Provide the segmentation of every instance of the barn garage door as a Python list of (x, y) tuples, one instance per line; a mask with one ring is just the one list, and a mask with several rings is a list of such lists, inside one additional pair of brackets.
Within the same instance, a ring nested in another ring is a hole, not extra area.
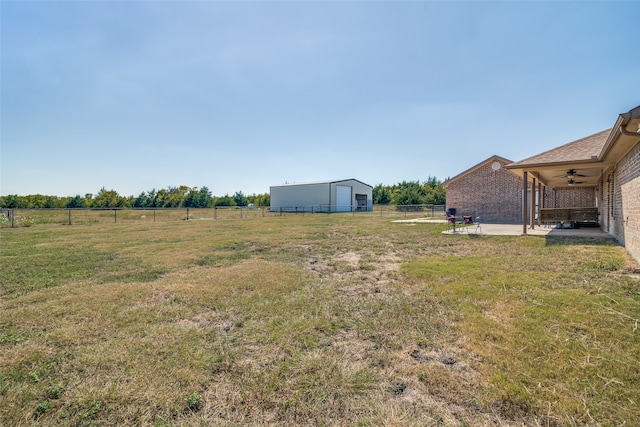
[(339, 212), (351, 211), (352, 192), (352, 188), (349, 186), (336, 186), (336, 211)]

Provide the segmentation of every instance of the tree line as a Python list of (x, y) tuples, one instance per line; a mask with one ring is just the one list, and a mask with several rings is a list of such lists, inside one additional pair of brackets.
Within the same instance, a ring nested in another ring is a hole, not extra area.
[(37, 194), (24, 196), (14, 195), (0, 196), (0, 207), (4, 208), (25, 209), (50, 208), (210, 208), (218, 206), (246, 206), (250, 204), (257, 206), (269, 206), (271, 197), (267, 194), (244, 195), (240, 190), (231, 196), (227, 194), (221, 197), (214, 197), (209, 189), (205, 186), (200, 188), (196, 187), (179, 186), (159, 189), (153, 189), (147, 192), (143, 192), (137, 196), (122, 196), (115, 190), (100, 189), (97, 194), (88, 193), (83, 196), (79, 195), (68, 197), (49, 196)]
[[(226, 194), (220, 197), (214, 197), (207, 187), (190, 187), (182, 185), (143, 192), (137, 196), (122, 196), (115, 190), (100, 189), (97, 194), (89, 194), (64, 197), (40, 195), (40, 194), (23, 196), (17, 195), (0, 196), (0, 208), (27, 209), (50, 208), (210, 208), (220, 206), (247, 206), (251, 204), (257, 207), (268, 207), (270, 203), (270, 194), (260, 194), (244, 195), (240, 190), (232, 195)], [(446, 192), (440, 181), (434, 177), (429, 177), (425, 182), (405, 181), (390, 186), (381, 184), (376, 185), (373, 189), (373, 203), (383, 205), (410, 205), (429, 204), (440, 205), (445, 204)]]
[(422, 183), (418, 181), (406, 181), (390, 186), (379, 184), (373, 188), (373, 203), (383, 205), (444, 205), (446, 200), (446, 191), (441, 182), (435, 177), (430, 177)]

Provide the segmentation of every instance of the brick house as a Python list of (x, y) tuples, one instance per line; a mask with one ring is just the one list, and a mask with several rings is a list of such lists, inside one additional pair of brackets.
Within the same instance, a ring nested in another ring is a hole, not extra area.
[[(611, 128), (517, 162), (508, 163), (502, 167), (517, 177), (520, 187), (519, 192), (515, 190), (513, 180), (487, 179), (486, 165), (502, 159), (495, 156), (445, 182), (447, 190), (447, 208), (458, 204), (465, 209), (476, 209), (479, 216), (484, 217), (483, 209), (488, 210), (487, 223), (493, 215), (490, 205), (503, 206), (502, 216), (493, 216), (501, 222), (512, 223), (514, 213), (505, 209), (517, 210), (525, 235), (528, 227), (535, 227), (542, 220), (577, 222), (586, 221), (596, 223), (625, 247), (635, 259), (640, 260), (640, 105), (626, 113), (620, 114)], [(511, 201), (518, 192), (521, 196), (519, 208), (515, 208), (511, 202), (501, 205), (503, 196)], [(465, 193), (479, 192), (474, 205), (466, 204)], [(482, 188), (492, 185), (505, 188)]]
[(619, 116), (600, 154), (603, 161), (603, 171), (598, 180), (598, 191), (601, 202), (599, 206), (602, 228), (613, 235), (631, 254), (635, 259), (640, 261), (640, 105), (630, 111)]
[(480, 163), (445, 181), (443, 185), (446, 190), (446, 209), (455, 208), (458, 215), (470, 215), (475, 218), (479, 217), (481, 222), (490, 223), (518, 223), (521, 219), (522, 196), (523, 180), (516, 174), (505, 168), (513, 161), (494, 155)]

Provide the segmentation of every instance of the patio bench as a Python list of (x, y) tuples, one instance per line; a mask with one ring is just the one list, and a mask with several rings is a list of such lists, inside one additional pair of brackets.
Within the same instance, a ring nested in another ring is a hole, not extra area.
[(540, 210), (540, 221), (543, 223), (555, 222), (564, 224), (565, 223), (590, 222), (597, 223), (599, 216), (598, 208), (545, 208)]

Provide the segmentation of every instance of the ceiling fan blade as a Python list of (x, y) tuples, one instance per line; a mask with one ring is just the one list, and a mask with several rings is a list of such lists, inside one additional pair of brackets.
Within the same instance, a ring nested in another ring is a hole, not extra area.
[(570, 186), (578, 184), (581, 184), (585, 182), (581, 181), (576, 181), (572, 179), (569, 179), (567, 182), (568, 185)]
[(560, 177), (564, 178), (571, 179), (578, 177), (586, 177), (586, 175), (577, 173), (578, 172), (574, 169), (570, 169), (563, 175), (555, 176), (559, 178)]

